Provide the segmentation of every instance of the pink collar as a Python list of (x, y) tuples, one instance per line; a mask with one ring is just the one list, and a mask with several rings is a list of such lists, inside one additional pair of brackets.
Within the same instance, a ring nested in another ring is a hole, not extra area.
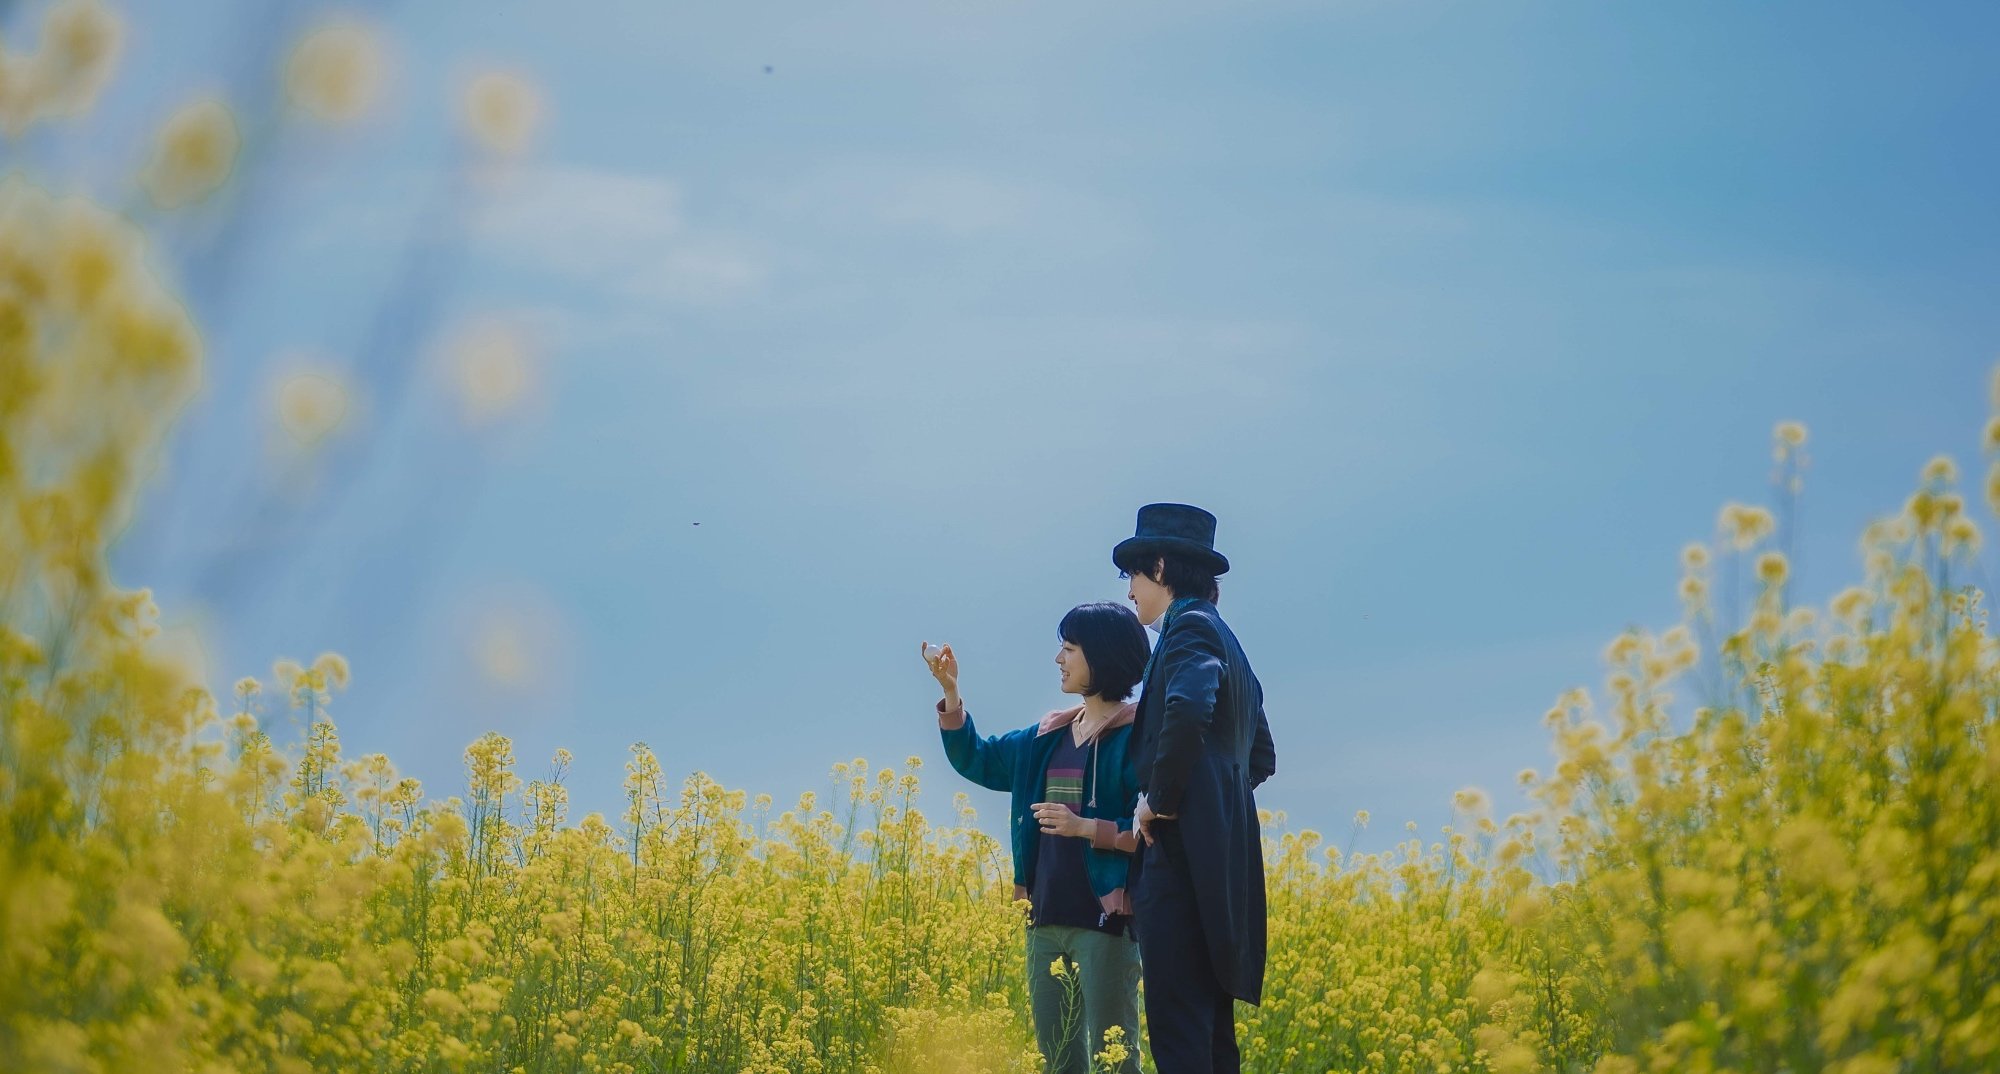
[[(1042, 719), (1037, 730), (1037, 737), (1048, 734), (1056, 730), (1068, 727), (1079, 718), (1084, 710), (1083, 704), (1068, 709), (1051, 712)], [(1098, 730), (1099, 735), (1109, 730), (1128, 725), (1135, 722), (1137, 703), (1126, 703), (1111, 720)]]

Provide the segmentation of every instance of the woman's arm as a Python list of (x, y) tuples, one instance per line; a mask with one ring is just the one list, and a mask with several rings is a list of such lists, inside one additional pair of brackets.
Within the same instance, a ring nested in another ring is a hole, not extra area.
[(986, 738), (979, 736), (963, 706), (949, 711), (941, 701), (938, 707), (939, 725), (947, 758), (958, 772), (980, 786), (999, 791), (1011, 791), (1015, 767), (1019, 757), (1022, 732), (1018, 731)]
[(1097, 849), (1131, 853), (1137, 851), (1138, 834), (1132, 830), (1132, 818), (1106, 819), (1084, 817), (1062, 804), (1043, 802), (1032, 805), (1032, 811), (1042, 832), (1046, 834), (1086, 839)]
[(1133, 819), (1128, 817), (1115, 820), (1099, 819), (1091, 822), (1094, 827), (1090, 834), (1091, 844), (1096, 849), (1130, 854), (1138, 852), (1139, 835), (1133, 826)]
[(1018, 747), (1015, 734), (981, 738), (973, 727), (958, 690), (958, 663), (954, 652), (949, 644), (935, 647), (925, 641), (922, 651), (926, 663), (943, 690), (943, 696), (936, 706), (937, 718), (947, 757), (954, 768), (971, 781), (989, 789), (1004, 791), (1011, 789)]

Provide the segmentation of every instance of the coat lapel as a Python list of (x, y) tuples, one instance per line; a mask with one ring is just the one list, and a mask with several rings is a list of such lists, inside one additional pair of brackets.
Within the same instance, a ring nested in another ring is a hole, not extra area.
[(1136, 748), (1131, 752), (1136, 765), (1135, 778), (1140, 785), (1145, 785), (1152, 764), (1159, 720), (1163, 714), (1164, 698), (1157, 695), (1155, 687), (1158, 669), (1168, 636), (1176, 620), (1183, 611), (1199, 602), (1199, 597), (1182, 597), (1174, 600), (1162, 617), (1157, 641), (1149, 657), (1144, 673), (1133, 733)]

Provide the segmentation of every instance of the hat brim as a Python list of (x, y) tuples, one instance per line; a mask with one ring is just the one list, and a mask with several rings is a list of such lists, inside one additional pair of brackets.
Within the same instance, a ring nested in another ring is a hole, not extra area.
[(1150, 536), (1129, 538), (1119, 543), (1113, 550), (1113, 562), (1120, 570), (1129, 571), (1134, 564), (1146, 557), (1170, 553), (1186, 557), (1204, 565), (1214, 575), (1219, 576), (1229, 571), (1229, 562), (1222, 554), (1207, 546), (1185, 538)]

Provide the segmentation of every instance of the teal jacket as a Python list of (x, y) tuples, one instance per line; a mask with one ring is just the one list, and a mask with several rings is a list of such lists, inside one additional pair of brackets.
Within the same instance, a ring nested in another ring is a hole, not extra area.
[[(1040, 831), (1030, 808), (1043, 798), (1048, 763), (1058, 739), (1082, 711), (1081, 706), (1049, 714), (1037, 725), (982, 739), (967, 713), (945, 713), (939, 704), (940, 727), (946, 756), (956, 770), (977, 785), (1011, 793), (1010, 828), (1017, 898), (1025, 898), (1033, 881)], [(1083, 817), (1097, 822), (1085, 860), (1091, 886), (1106, 914), (1132, 912), (1126, 888), (1138, 837), (1132, 828), (1138, 790), (1127, 755), (1137, 706), (1129, 703), (1097, 736), (1085, 777)]]

